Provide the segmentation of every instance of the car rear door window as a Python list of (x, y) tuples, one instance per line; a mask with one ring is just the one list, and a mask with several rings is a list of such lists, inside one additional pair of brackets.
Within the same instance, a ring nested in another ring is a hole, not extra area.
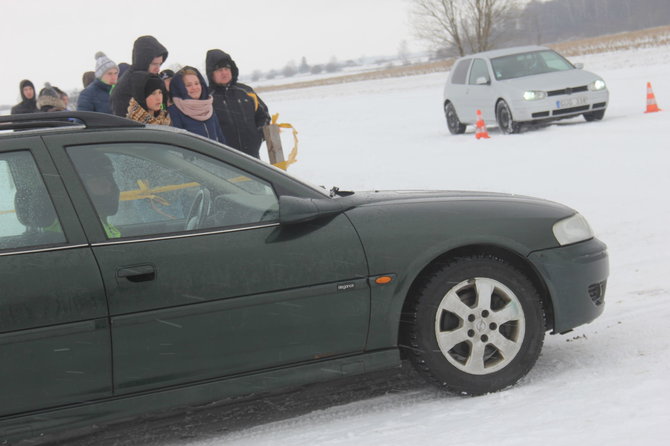
[(488, 84), (490, 81), (490, 77), (488, 68), (486, 62), (482, 59), (475, 59), (472, 64), (472, 68), (470, 71), (469, 84), (477, 84), (477, 79), (484, 78)]
[(223, 162), (179, 147), (148, 143), (125, 143), (94, 146), (80, 146), (67, 148), (68, 153), (96, 211), (108, 238), (151, 235), (252, 224), (262, 221), (276, 220), (278, 216), (278, 200), (272, 187), (264, 181)]
[(0, 153), (0, 250), (15, 249), (45, 245), (64, 243), (66, 239), (61, 228), (55, 209), (36, 164), (28, 150), (4, 153)]
[(452, 84), (466, 84), (467, 75), (470, 64), (472, 60), (470, 59), (463, 59), (456, 63), (456, 65), (453, 70), (451, 81)]

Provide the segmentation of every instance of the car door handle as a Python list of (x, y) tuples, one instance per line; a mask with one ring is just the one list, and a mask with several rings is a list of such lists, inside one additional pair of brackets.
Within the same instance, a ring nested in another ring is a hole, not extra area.
[(133, 266), (121, 268), (117, 271), (117, 277), (126, 279), (132, 282), (142, 282), (154, 280), (156, 276), (156, 268), (152, 265), (140, 265), (136, 266)]

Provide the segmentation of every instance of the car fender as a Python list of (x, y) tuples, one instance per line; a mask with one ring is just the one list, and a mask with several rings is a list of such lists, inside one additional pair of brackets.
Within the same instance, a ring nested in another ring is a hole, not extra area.
[[(360, 206), (345, 212), (355, 227), (363, 245), (368, 262), (371, 287), (371, 317), (367, 348), (372, 349), (396, 346), (399, 323), (403, 305), (412, 286), (424, 270), (432, 264), (447, 258), (451, 254), (482, 251), (504, 252), (517, 258), (525, 258), (533, 251), (558, 246), (551, 229), (554, 222), (575, 212), (566, 208), (557, 208), (547, 211), (522, 204), (518, 208), (513, 204), (495, 201), (483, 203), (474, 201), (451, 204), (435, 202), (406, 203)], [(374, 285), (374, 277), (392, 274), (396, 279), (383, 287)], [(524, 220), (525, 225), (519, 225), (519, 219)]]

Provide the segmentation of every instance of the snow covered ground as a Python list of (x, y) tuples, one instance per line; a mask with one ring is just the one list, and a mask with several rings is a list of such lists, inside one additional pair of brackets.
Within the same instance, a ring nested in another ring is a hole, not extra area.
[[(581, 117), (516, 135), (503, 135), (490, 127), (491, 140), (476, 140), (470, 128), (465, 136), (449, 135), (440, 109), (445, 73), (263, 94), (272, 112), (280, 112), (279, 121), (292, 123), (300, 132), (299, 161), (289, 168), (290, 172), (315, 184), (352, 189), (424, 188), (490, 190), (538, 196), (571, 205), (588, 218), (597, 235), (610, 246), (611, 272), (603, 317), (564, 336), (547, 336), (544, 350), (533, 372), (515, 387), (503, 392), (475, 398), (446, 397), (427, 385), (396, 392), (389, 388), (388, 394), (326, 407), (285, 420), (262, 423), (208, 440), (195, 440), (191, 445), (372, 445), (451, 444), (464, 445), (667, 444), (670, 419), (670, 337), (665, 330), (670, 319), (670, 288), (665, 277), (670, 271), (670, 47), (657, 48), (572, 58), (605, 78), (611, 93), (611, 102), (604, 121), (587, 124)], [(647, 81), (651, 82), (662, 113), (645, 114)]]
[[(313, 183), (345, 189), (461, 189), (498, 191), (537, 196), (569, 204), (587, 217), (599, 237), (610, 246), (611, 275), (607, 290), (605, 314), (594, 322), (563, 336), (547, 336), (543, 352), (535, 368), (516, 386), (503, 392), (474, 398), (447, 396), (417, 380), (405, 386), (393, 374), (370, 390), (363, 379), (357, 386), (329, 387), (234, 407), (218, 417), (201, 411), (180, 416), (159, 427), (166, 435), (151, 434), (151, 427), (120, 428), (94, 444), (187, 444), (192, 446), (245, 445), (472, 445), (667, 444), (670, 419), (670, 336), (664, 330), (670, 320), (670, 290), (665, 275), (670, 273), (670, 200), (670, 47), (573, 58), (604, 77), (612, 94), (605, 120), (591, 124), (577, 118), (514, 135), (503, 135), (490, 127), (491, 140), (476, 140), (471, 128), (466, 135), (452, 136), (447, 131), (441, 108), (444, 73), (263, 94), (272, 112), (280, 112), (279, 121), (292, 123), (300, 132), (299, 160), (288, 171)], [(651, 81), (662, 113), (645, 114), (647, 81)], [(285, 145), (292, 145), (287, 131)]]

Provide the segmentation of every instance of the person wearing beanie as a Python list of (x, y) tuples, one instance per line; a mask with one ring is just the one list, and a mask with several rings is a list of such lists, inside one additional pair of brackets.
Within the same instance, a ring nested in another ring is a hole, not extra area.
[(80, 93), (77, 103), (77, 111), (90, 111), (111, 114), (112, 112), (110, 101), (110, 93), (114, 86), (117, 82), (119, 69), (115, 62), (108, 58), (103, 52), (100, 51), (95, 54), (95, 80)]
[(228, 54), (218, 49), (212, 49), (206, 53), (206, 71), (213, 97), (213, 106), (220, 123), (223, 133), (228, 145), (258, 159), (260, 146), (263, 140), (262, 127), (270, 123), (270, 117), (267, 106), (258, 96), (251, 87), (237, 82), (239, 72), (236, 64)]
[(160, 66), (164, 63), (168, 56), (168, 51), (154, 36), (142, 36), (134, 41), (132, 56), (132, 64), (124, 74), (120, 78), (116, 86), (111, 93), (111, 101), (113, 113), (119, 116), (125, 116), (127, 112), (128, 107), (132, 93), (131, 80), (135, 71), (144, 71), (155, 74), (160, 73)]
[(169, 69), (165, 69), (159, 73), (160, 78), (163, 80), (165, 88), (168, 94), (166, 104), (167, 108), (173, 104), (171, 95), (170, 90), (170, 86), (171, 82), (175, 75), (174, 71)]
[(20, 82), (20, 92), (22, 100), (11, 109), (10, 114), (17, 114), (34, 113), (38, 111), (35, 94), (35, 89), (33, 83), (29, 80), (25, 79)]
[(170, 95), (174, 104), (169, 106), (168, 110), (173, 126), (187, 130), (191, 132), (225, 144), (225, 139), (221, 130), (219, 122), (212, 105), (214, 99), (209, 94), (205, 81), (202, 75), (197, 69), (187, 66), (178, 71), (171, 83)]
[(40, 112), (51, 112), (62, 111), (66, 110), (66, 105), (62, 100), (58, 91), (47, 82), (42, 90), (40, 90), (37, 100), (37, 107)]
[(163, 107), (166, 93), (163, 82), (157, 74), (150, 73), (143, 71), (133, 71), (131, 79), (131, 87), (132, 93), (127, 112), (127, 118), (146, 124), (171, 125), (170, 117), (167, 112)]
[(165, 69), (159, 73), (160, 78), (163, 80), (165, 87), (169, 94), (170, 90), (170, 86), (171, 80), (175, 77), (175, 73), (173, 70), (169, 69)]

